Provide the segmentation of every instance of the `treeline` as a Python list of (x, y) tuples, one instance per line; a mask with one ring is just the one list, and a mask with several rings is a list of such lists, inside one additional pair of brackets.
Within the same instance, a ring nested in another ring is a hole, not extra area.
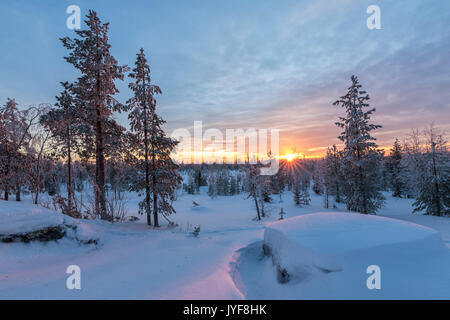
[(309, 204), (311, 200), (309, 191), (311, 185), (312, 173), (317, 161), (305, 159), (298, 159), (291, 162), (284, 160), (280, 160), (280, 168), (275, 175), (261, 175), (261, 169), (264, 165), (260, 163), (254, 164), (191, 164), (181, 165), (180, 172), (184, 178), (183, 189), (188, 194), (199, 194), (203, 186), (208, 195), (212, 198), (219, 196), (231, 196), (242, 194), (253, 201), (255, 205), (258, 221), (267, 215), (267, 204), (272, 202), (274, 198), (279, 198), (282, 202), (283, 192), (290, 191), (293, 193), (293, 201), (300, 206)]

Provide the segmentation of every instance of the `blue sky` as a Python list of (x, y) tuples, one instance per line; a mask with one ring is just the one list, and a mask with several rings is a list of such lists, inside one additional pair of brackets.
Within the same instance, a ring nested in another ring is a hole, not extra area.
[[(55, 101), (54, 97), (60, 90), (59, 81), (74, 80), (78, 73), (62, 59), (66, 52), (58, 38), (65, 36), (74, 36), (74, 32), (66, 28), (66, 7), (72, 4), (79, 5), (84, 16), (90, 8), (97, 10), (101, 19), (110, 22), (110, 36), (113, 54), (121, 64), (133, 65), (137, 51), (143, 46), (149, 56), (154, 83), (160, 85), (164, 94), (158, 98), (160, 112), (167, 121), (167, 130), (192, 126), (195, 120), (202, 120), (205, 127), (223, 128), (280, 128), (281, 148), (285, 152), (294, 147), (310, 156), (322, 152), (324, 148), (336, 142), (339, 129), (333, 124), (343, 111), (331, 103), (346, 91), (351, 74), (357, 75), (372, 99), (372, 105), (378, 109), (373, 121), (384, 126), (376, 135), (381, 146), (390, 146), (395, 138), (405, 136), (413, 126), (422, 128), (433, 121), (442, 129), (450, 129), (450, 1), (403, 0), (281, 1), (254, 0), (178, 1), (55, 1), (3, 1), (0, 5), (0, 33), (2, 41), (1, 60), (0, 101), (12, 96), (24, 107), (30, 104)], [(370, 30), (366, 27), (367, 7), (373, 3), (381, 7), (381, 30)], [(124, 102), (130, 95), (126, 81), (116, 83), (121, 90), (116, 99)], [(117, 116), (122, 123), (127, 124), (125, 116)]]

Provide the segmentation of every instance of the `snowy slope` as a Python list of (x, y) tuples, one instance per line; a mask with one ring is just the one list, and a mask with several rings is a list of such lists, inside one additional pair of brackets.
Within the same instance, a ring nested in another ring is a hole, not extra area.
[[(347, 279), (348, 284), (337, 290), (335, 294), (340, 293), (333, 298), (344, 298), (349, 296), (353, 298), (364, 297), (369, 291), (364, 285), (364, 279), (355, 282), (355, 274), (364, 275), (365, 270), (369, 265), (390, 263), (394, 266), (401, 263), (405, 257), (417, 265), (423, 263), (422, 259), (428, 257), (432, 261), (436, 255), (442, 255), (442, 262), (449, 263), (447, 250), (444, 246), (438, 232), (432, 229), (408, 222), (388, 218), (345, 212), (322, 212), (303, 215), (270, 224), (266, 227), (264, 235), (264, 248), (268, 247), (272, 260), (272, 266), (267, 266), (255, 264), (253, 268), (261, 268), (274, 269), (264, 278), (259, 280), (259, 287), (263, 281), (270, 287), (279, 287), (279, 283), (274, 282), (275, 277), (274, 272), (278, 272), (276, 279), (280, 279), (280, 270), (287, 271), (289, 284), (303, 282), (298, 290), (305, 292), (317, 290), (321, 283), (332, 283), (337, 280)], [(248, 264), (254, 263), (249, 258), (262, 250), (252, 243), (246, 250), (242, 250), (241, 256), (237, 258), (234, 275), (238, 286), (245, 291), (248, 284), (253, 288), (255, 279), (243, 269), (249, 269)], [(279, 294), (281, 298), (291, 291), (292, 286), (285, 286), (286, 291), (281, 288)], [(359, 284), (358, 289), (352, 289), (359, 294), (352, 296), (351, 290), (345, 291), (355, 283)], [(430, 276), (419, 269), (412, 268), (425, 279)], [(323, 291), (320, 296), (324, 297), (331, 293), (330, 288)], [(371, 260), (364, 265), (362, 257), (372, 256)], [(424, 294), (415, 290), (407, 294)], [(286, 280), (285, 274), (282, 281)], [(443, 271), (445, 277), (445, 267)]]
[[(270, 257), (263, 255), (262, 248), (265, 227), (277, 220), (281, 206), (287, 214), (288, 219), (324, 211), (321, 197), (312, 194), (311, 206), (298, 207), (293, 204), (292, 195), (287, 192), (283, 195), (283, 203), (276, 197), (270, 206), (271, 216), (261, 221), (253, 220), (256, 214), (252, 201), (242, 195), (211, 199), (203, 192), (198, 195), (181, 195), (174, 204), (177, 212), (169, 218), (180, 225), (172, 230), (164, 224), (158, 231), (145, 225), (145, 216), (135, 223), (128, 222), (111, 224), (103, 221), (77, 221), (86, 232), (97, 235), (101, 240), (101, 246), (82, 246), (66, 239), (57, 242), (41, 243), (0, 243), (0, 299), (168, 299), (346, 299), (350, 298), (371, 299), (431, 298), (436, 299), (449, 298), (450, 268), (449, 250), (429, 243), (420, 237), (414, 240), (370, 247), (361, 248), (351, 251), (328, 253), (332, 258), (332, 262), (340, 266), (342, 271), (316, 274), (306, 281), (280, 284)], [(438, 221), (427, 216), (412, 215), (409, 201), (401, 198), (389, 212), (390, 198), (382, 213), (396, 215), (399, 219), (418, 218), (423, 220), (422, 225), (434, 224), (440, 233), (448, 232), (445, 218)], [(366, 288), (366, 267), (372, 264), (380, 265), (382, 272), (382, 290), (372, 291)], [(82, 290), (68, 290), (65, 285), (67, 277), (66, 268), (73, 264), (79, 265), (82, 273)], [(130, 215), (137, 215), (139, 196), (129, 193), (127, 197), (127, 209)], [(200, 237), (192, 237), (189, 225), (201, 225)], [(0, 200), (0, 212), (4, 212), (13, 202), (3, 205)], [(192, 200), (201, 205), (192, 208)], [(329, 209), (327, 213), (336, 212), (340, 209)], [(17, 206), (29, 206), (25, 202)], [(327, 235), (318, 237), (326, 239)]]

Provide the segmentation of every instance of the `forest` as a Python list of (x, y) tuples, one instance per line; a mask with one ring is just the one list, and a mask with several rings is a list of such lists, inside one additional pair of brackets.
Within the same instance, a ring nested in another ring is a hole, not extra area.
[[(0, 186), (3, 201), (21, 201), (23, 195), (31, 195), (33, 203), (53, 208), (74, 218), (101, 219), (111, 221), (125, 219), (123, 201), (125, 192), (136, 192), (143, 197), (139, 205), (139, 213), (145, 215), (149, 225), (159, 226), (160, 215), (166, 219), (175, 212), (172, 205), (179, 193), (195, 194), (205, 186), (210, 197), (246, 194), (254, 204), (258, 221), (265, 217), (265, 204), (280, 198), (285, 190), (291, 191), (296, 206), (309, 205), (311, 191), (322, 196), (325, 209), (342, 202), (348, 210), (366, 214), (375, 214), (384, 203), (383, 191), (391, 192), (394, 197), (415, 199), (412, 211), (437, 216), (450, 215), (450, 155), (445, 133), (432, 124), (422, 129), (412, 129), (410, 135), (394, 140), (391, 150), (382, 150), (378, 146), (372, 132), (382, 127), (371, 123), (371, 116), (376, 110), (369, 105), (370, 96), (362, 87), (356, 76), (352, 76), (348, 91), (333, 104), (344, 109), (345, 114), (334, 123), (343, 130), (335, 144), (330, 146), (322, 159), (297, 158), (282, 161), (276, 176), (260, 176), (261, 163), (249, 164), (225, 163), (177, 164), (171, 157), (178, 142), (167, 135), (163, 128), (165, 121), (158, 115), (157, 98), (164, 91), (152, 82), (149, 63), (143, 48), (137, 53), (134, 68), (119, 64), (111, 54), (108, 39), (109, 24), (102, 22), (95, 11), (90, 11), (86, 18), (87, 30), (76, 30), (77, 38), (64, 37), (60, 39), (68, 54), (63, 58), (82, 74), (77, 79), (61, 82), (61, 90), (54, 105), (46, 103), (29, 106), (18, 106), (14, 98), (9, 98), (0, 109)], [(126, 102), (119, 102), (114, 97), (118, 90), (115, 84), (117, 80), (126, 81), (133, 94)], [(128, 114), (129, 129), (119, 124), (115, 119), (116, 112)], [(41, 194), (48, 194), (52, 200), (41, 201)]]

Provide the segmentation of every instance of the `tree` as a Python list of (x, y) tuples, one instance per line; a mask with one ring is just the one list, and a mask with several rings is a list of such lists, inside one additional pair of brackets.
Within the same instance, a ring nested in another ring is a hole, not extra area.
[(341, 201), (341, 194), (342, 190), (341, 186), (343, 180), (341, 176), (341, 154), (337, 149), (336, 145), (331, 146), (333, 147), (327, 149), (324, 166), (324, 184), (327, 194), (333, 195), (335, 199), (335, 202), (340, 203)]
[(442, 134), (432, 125), (424, 131), (426, 138), (426, 143), (423, 158), (424, 169), (419, 174), (419, 178), (417, 182), (419, 187), (418, 195), (416, 200), (413, 204), (414, 208), (414, 212), (425, 210), (426, 214), (438, 216), (446, 215), (450, 214), (450, 157), (447, 148), (447, 142)]
[(341, 97), (333, 104), (345, 108), (347, 116), (338, 118), (341, 120), (335, 124), (343, 129), (339, 138), (345, 145), (343, 152), (342, 166), (345, 179), (344, 188), (345, 202), (348, 210), (359, 212), (365, 214), (376, 213), (383, 203), (384, 198), (381, 192), (379, 180), (380, 166), (383, 155), (383, 153), (374, 142), (375, 138), (371, 136), (371, 132), (382, 126), (369, 123), (370, 118), (375, 109), (363, 110), (369, 106), (368, 102), (370, 98), (368, 94), (362, 90), (360, 85), (356, 76), (351, 76), (352, 83), (348, 90), (347, 94)]
[(4, 200), (8, 201), (9, 197), (10, 189), (13, 188), (12, 180), (14, 176), (14, 168), (21, 158), (20, 149), (21, 149), (21, 145), (25, 140), (30, 139), (29, 135), (26, 129), (26, 122), (22, 114), (17, 107), (18, 105), (15, 100), (8, 98), (6, 103), (2, 109), (0, 110), (2, 115), (2, 129), (6, 135), (3, 137), (2, 168), (2, 175), (4, 195)]
[(158, 86), (151, 84), (150, 69), (143, 48), (137, 55), (135, 66), (129, 76), (136, 81), (129, 84), (130, 89), (134, 92), (134, 96), (127, 101), (128, 108), (132, 110), (129, 115), (131, 130), (135, 135), (135, 145), (138, 156), (143, 157), (143, 161), (138, 161), (138, 165), (142, 170), (144, 177), (137, 182), (133, 187), (134, 190), (141, 190), (145, 189), (145, 201), (140, 205), (144, 207), (147, 214), (147, 223), (151, 225), (150, 210), (153, 209), (153, 219), (155, 228), (159, 226), (158, 217), (159, 211), (164, 215), (176, 212), (169, 201), (173, 199), (175, 189), (182, 180), (181, 176), (177, 173), (178, 165), (173, 162), (170, 155), (179, 142), (167, 136), (161, 127), (165, 122), (156, 112), (156, 103), (155, 94), (161, 94), (161, 90)]
[(389, 183), (392, 190), (392, 195), (395, 197), (401, 197), (403, 193), (402, 167), (401, 161), (402, 159), (402, 147), (400, 144), (398, 139), (396, 139), (390, 153), (390, 155), (386, 162), (389, 176)]
[(295, 179), (294, 185), (294, 189), (293, 193), (294, 197), (294, 203), (299, 206), (305, 205), (309, 205), (311, 200), (310, 198), (308, 181), (307, 183), (303, 176), (300, 180)]
[(38, 205), (39, 198), (39, 194), (45, 190), (45, 174), (49, 171), (52, 164), (49, 156), (48, 147), (51, 134), (50, 130), (42, 127), (39, 127), (33, 134), (32, 142), (31, 142), (33, 153), (31, 154), (32, 158), (32, 169), (29, 174), (30, 186), (30, 191), (34, 192), (34, 196), (33, 203)]
[(312, 188), (315, 194), (320, 195), (322, 195), (324, 191), (323, 181), (322, 166), (322, 161), (316, 161), (314, 166), (314, 170), (312, 176), (313, 182), (313, 186)]
[(257, 213), (257, 221), (261, 220), (261, 214), (259, 205), (260, 187), (259, 182), (260, 172), (260, 168), (259, 168), (255, 165), (247, 164), (247, 189), (249, 193), (247, 199), (251, 197), (254, 201), (255, 206)]
[(8, 194), (7, 192), (8, 188), (9, 172), (8, 167), (9, 157), (9, 150), (11, 149), (10, 142), (7, 137), (7, 131), (4, 124), (2, 111), (0, 113), (0, 190), (5, 190), (5, 200), (8, 200)]
[(41, 124), (47, 128), (51, 132), (54, 143), (53, 145), (56, 155), (63, 157), (67, 157), (67, 194), (68, 207), (71, 208), (73, 204), (74, 195), (72, 171), (72, 159), (74, 151), (76, 151), (79, 145), (79, 134), (82, 129), (82, 126), (77, 107), (75, 103), (73, 95), (70, 90), (72, 86), (67, 82), (61, 83), (64, 89), (59, 96), (56, 97), (57, 101), (55, 105), (56, 108), (51, 110), (47, 113), (42, 115), (40, 119)]
[(300, 193), (300, 189), (298, 184), (295, 184), (293, 195), (294, 195), (294, 203), (297, 205), (301, 205), (301, 201), (300, 197), (301, 197)]
[(119, 92), (114, 83), (118, 79), (123, 80), (124, 73), (128, 70), (126, 66), (119, 66), (116, 59), (111, 55), (108, 35), (109, 23), (102, 23), (95, 11), (90, 10), (86, 18), (87, 30), (74, 30), (80, 38), (74, 39), (67, 37), (61, 39), (63, 46), (71, 52), (65, 59), (83, 74), (74, 82), (73, 91), (82, 109), (78, 110), (84, 121), (91, 128), (94, 135), (96, 168), (95, 173), (95, 211), (102, 219), (111, 220), (107, 213), (106, 200), (106, 193), (105, 142), (107, 135), (105, 127), (114, 123), (111, 117), (113, 112), (121, 112), (127, 108), (113, 99), (113, 95)]
[(218, 195), (217, 184), (217, 172), (211, 168), (209, 171), (208, 178), (208, 195), (213, 199)]
[(230, 177), (230, 195), (233, 196), (240, 192), (238, 190), (237, 180), (236, 176), (232, 175)]
[(422, 152), (422, 145), (421, 136), (419, 130), (413, 129), (406, 139), (403, 148), (403, 155), (401, 161), (402, 169), (401, 179), (403, 183), (404, 187), (404, 191), (405, 195), (409, 198), (417, 198), (420, 190), (419, 184), (418, 182), (423, 179), (423, 174), (426, 170), (426, 166), (423, 153)]
[(1, 161), (1, 172), (3, 180), (4, 199), (8, 201), (10, 190), (15, 191), (16, 197), (16, 201), (21, 201), (21, 190), (23, 185), (29, 182), (30, 173), (32, 169), (32, 159), (33, 150), (30, 143), (32, 139), (31, 129), (36, 123), (36, 118), (37, 120), (46, 105), (39, 105), (38, 107), (32, 106), (22, 111), (18, 109), (16, 101), (8, 98), (4, 107), (0, 109), (2, 125), (1, 126), (5, 134), (3, 138), (3, 153)]

